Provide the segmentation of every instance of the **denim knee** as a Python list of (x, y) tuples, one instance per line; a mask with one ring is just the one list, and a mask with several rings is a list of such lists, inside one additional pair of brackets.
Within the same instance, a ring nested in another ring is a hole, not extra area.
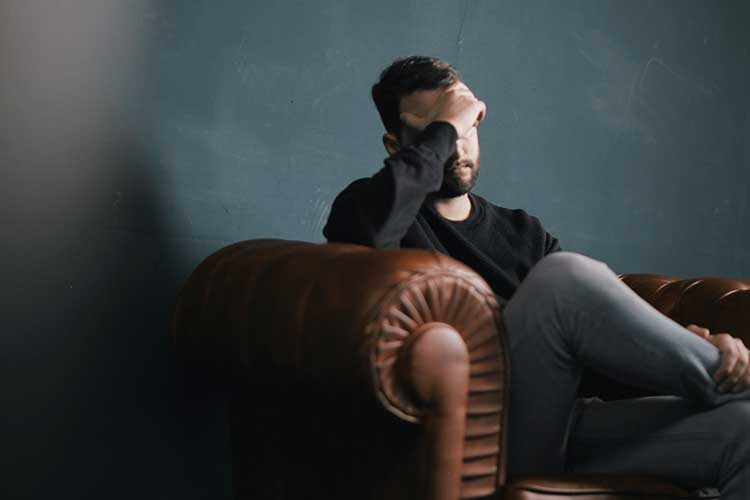
[(572, 293), (582, 290), (582, 285), (590, 281), (592, 277), (601, 274), (603, 270), (613, 275), (611, 270), (605, 263), (579, 253), (561, 251), (549, 254), (540, 260), (532, 269), (526, 279), (533, 281), (543, 281), (540, 287), (548, 291), (561, 289), (566, 293)]
[(580, 253), (565, 251), (561, 251), (548, 254), (537, 263), (535, 267), (539, 266), (557, 269), (561, 272), (566, 272), (572, 275), (576, 275), (593, 266), (608, 268), (605, 263)]
[(576, 312), (568, 310), (565, 314), (560, 311), (562, 304), (587, 302), (590, 294), (594, 293), (586, 283), (591, 281), (591, 273), (601, 273), (605, 264), (584, 255), (572, 252), (560, 251), (548, 255), (538, 261), (525, 278), (506, 308), (505, 314), (509, 322), (528, 326), (532, 323), (552, 324), (568, 324), (568, 316)]

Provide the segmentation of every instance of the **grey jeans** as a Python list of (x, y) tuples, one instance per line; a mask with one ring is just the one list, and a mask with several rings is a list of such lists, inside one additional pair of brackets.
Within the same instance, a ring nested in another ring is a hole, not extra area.
[[(618, 279), (616, 274), (604, 263), (575, 252), (557, 252), (544, 257), (531, 270), (506, 306), (503, 316), (510, 344), (511, 384), (508, 442), (508, 476), (573, 472), (657, 475), (688, 488), (718, 487), (723, 500), (750, 500), (750, 390), (737, 393), (719, 393), (711, 376), (720, 363), (720, 350), (659, 312)], [(596, 398), (577, 398), (577, 391), (583, 366), (607, 373), (609, 377), (665, 395), (606, 402)]]

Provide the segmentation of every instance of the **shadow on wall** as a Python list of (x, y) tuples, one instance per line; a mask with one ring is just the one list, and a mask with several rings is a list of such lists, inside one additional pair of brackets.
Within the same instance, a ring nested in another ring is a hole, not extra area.
[(142, 21), (149, 13), (148, 2), (115, 3), (90, 0), (58, 6), (20, 1), (3, 2), (0, 8), (0, 126), (0, 160), (5, 178), (0, 189), (5, 240), (2, 246), (3, 306), (0, 357), (4, 422), (1, 427), (4, 498), (44, 498), (61, 494), (73, 498), (205, 498), (228, 488), (228, 465), (216, 457), (228, 457), (220, 395), (196, 395), (183, 383), (167, 337), (171, 309), (177, 290), (195, 263), (186, 261), (184, 242), (166, 237), (162, 180), (156, 174), (156, 158), (148, 148), (149, 122), (140, 96), (149, 76), (141, 71), (150, 36)]

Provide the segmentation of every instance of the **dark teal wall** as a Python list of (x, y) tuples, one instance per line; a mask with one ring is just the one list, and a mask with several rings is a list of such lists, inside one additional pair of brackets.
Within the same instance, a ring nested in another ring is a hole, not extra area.
[(564, 247), (606, 261), (617, 273), (655, 272), (687, 277), (709, 275), (750, 279), (750, 96), (750, 31), (750, 8), (745, 1), (429, 1), (405, 2), (71, 1), (47, 5), (11, 0), (0, 6), (0, 161), (2, 165), (3, 293), (1, 367), (3, 487), (8, 498), (227, 498), (228, 458), (220, 395), (194, 394), (185, 389), (167, 343), (168, 314), (178, 287), (201, 259), (220, 247), (242, 239), (272, 237), (323, 242), (321, 231), (334, 195), (353, 179), (373, 174), (382, 164), (381, 125), (368, 92), (381, 69), (399, 55), (437, 55), (453, 63), (489, 110), (480, 130), (482, 169), (476, 191), (497, 204), (536, 214)]
[(231, 241), (241, 237), (273, 236), (322, 242), (321, 228), (333, 197), (350, 179), (373, 174), (382, 164), (381, 126), (368, 92), (381, 69), (399, 55), (416, 53), (440, 56), (455, 64), (471, 88), (488, 104), (488, 117), (480, 130), (482, 169), (477, 192), (506, 207), (523, 207), (537, 215), (561, 240), (564, 247), (604, 260), (620, 272), (657, 272), (685, 275), (750, 276), (747, 194), (750, 189), (750, 170), (742, 149), (747, 138), (748, 36), (745, 28), (749, 10), (742, 2), (601, 2), (528, 2), (282, 2), (261, 6), (246, 2), (186, 6), (176, 2), (160, 13), (157, 57), (160, 80), (156, 118), (157, 153), (174, 182), (166, 187), (175, 211), (170, 226), (192, 237)]

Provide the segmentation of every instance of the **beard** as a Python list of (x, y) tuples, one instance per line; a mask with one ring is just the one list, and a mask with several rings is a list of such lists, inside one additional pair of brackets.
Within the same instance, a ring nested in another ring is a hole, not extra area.
[[(478, 154), (475, 161), (469, 158), (458, 160), (457, 154), (453, 154), (444, 164), (444, 172), (443, 181), (439, 190), (434, 193), (435, 196), (441, 198), (451, 198), (460, 196), (472, 190), (475, 185), (479, 175), (480, 158)], [(461, 168), (464, 166), (468, 168)]]

